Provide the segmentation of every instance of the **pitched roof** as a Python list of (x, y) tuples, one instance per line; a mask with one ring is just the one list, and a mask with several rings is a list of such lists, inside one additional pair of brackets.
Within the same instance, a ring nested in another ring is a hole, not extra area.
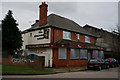
[[(65, 18), (55, 14), (49, 14), (51, 15), (47, 16), (47, 24), (42, 26), (39, 26), (39, 21), (32, 25), (32, 27), (28, 29), (27, 30), (32, 30), (42, 28), (48, 26), (55, 27), (67, 30), (76, 32), (89, 35), (96, 37), (94, 34), (87, 33), (89, 32), (87, 31), (82, 27), (76, 23), (72, 20)], [(26, 31), (26, 30), (25, 30), (25, 31)]]

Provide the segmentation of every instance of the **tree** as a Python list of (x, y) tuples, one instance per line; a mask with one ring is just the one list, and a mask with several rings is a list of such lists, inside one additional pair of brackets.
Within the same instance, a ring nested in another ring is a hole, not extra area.
[(2, 49), (3, 53), (6, 52), (8, 53), (6, 54), (14, 54), (14, 50), (16, 50), (20, 49), (22, 45), (22, 41), (21, 32), (17, 26), (19, 25), (17, 24), (15, 19), (13, 18), (12, 14), (13, 14), (11, 10), (10, 9), (5, 17), (2, 21)]

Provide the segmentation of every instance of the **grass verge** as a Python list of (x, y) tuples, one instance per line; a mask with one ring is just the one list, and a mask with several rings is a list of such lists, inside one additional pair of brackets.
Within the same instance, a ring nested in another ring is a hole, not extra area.
[(2, 73), (5, 74), (10, 74), (8, 73), (12, 74), (11, 73), (15, 74), (13, 73), (20, 74), (18, 73), (23, 74), (43, 74), (56, 73), (54, 71), (42, 69), (43, 70), (39, 70), (31, 68), (24, 67), (18, 66), (4, 65), (2, 65)]

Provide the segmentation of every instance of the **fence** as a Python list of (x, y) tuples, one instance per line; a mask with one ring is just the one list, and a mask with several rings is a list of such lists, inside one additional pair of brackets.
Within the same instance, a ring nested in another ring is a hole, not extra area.
[(42, 56), (38, 56), (38, 58), (36, 59), (27, 58), (26, 56), (22, 56), (18, 58), (16, 58), (12, 56), (7, 56), (9, 57), (3, 57), (2, 60), (2, 65), (13, 65), (20, 66), (33, 68), (38, 69), (43, 69), (45, 65), (43, 64), (45, 63), (44, 58), (46, 57)]

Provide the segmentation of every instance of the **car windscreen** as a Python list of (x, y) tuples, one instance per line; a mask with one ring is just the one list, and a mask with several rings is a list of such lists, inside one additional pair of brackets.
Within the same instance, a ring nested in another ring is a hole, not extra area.
[(105, 59), (105, 62), (109, 62), (110, 60), (109, 59)]
[(97, 60), (90, 60), (89, 63), (97, 63), (99, 61)]

